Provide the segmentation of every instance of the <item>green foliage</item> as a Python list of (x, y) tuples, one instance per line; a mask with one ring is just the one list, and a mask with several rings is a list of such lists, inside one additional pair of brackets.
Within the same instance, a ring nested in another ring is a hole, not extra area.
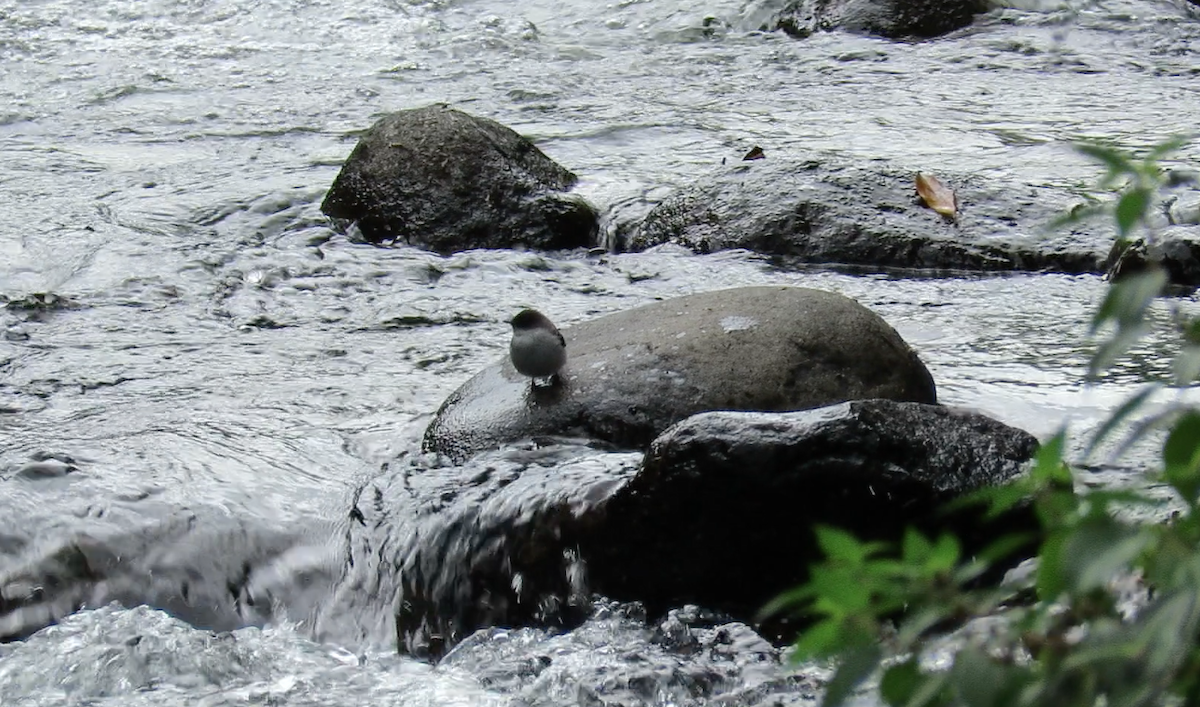
[[(983, 504), (991, 517), (1024, 503), (1032, 505), (1042, 529), (1036, 571), (1001, 587), (980, 587), (974, 580), (1023, 538), (1005, 537), (977, 557), (964, 557), (959, 540), (947, 534), (933, 539), (910, 529), (899, 543), (864, 542), (835, 527), (814, 529), (825, 559), (812, 567), (808, 583), (765, 606), (764, 615), (789, 611), (812, 622), (795, 644), (796, 659), (836, 659), (837, 667), (822, 704), (838, 705), (874, 675), (880, 700), (897, 707), (964, 705), (968, 707), (1200, 704), (1200, 410), (1177, 404), (1147, 416), (1144, 407), (1160, 388), (1150, 385), (1129, 398), (1099, 428), (1086, 449), (1089, 456), (1119, 429), (1132, 428), (1118, 452), (1156, 430), (1167, 430), (1157, 475), (1177, 511), (1167, 523), (1132, 519), (1131, 508), (1148, 506), (1164, 516), (1163, 503), (1142, 493), (1105, 489), (1076, 492), (1074, 471), (1065, 459), (1066, 435), (1063, 430), (1042, 445), (1029, 474), (1013, 484), (984, 490), (953, 505)], [(1116, 200), (1082, 209), (1065, 218), (1074, 222), (1086, 212), (1106, 211), (1115, 222), (1120, 241), (1149, 226), (1148, 212), (1166, 181), (1157, 163), (1187, 141), (1176, 137), (1150, 149), (1141, 159), (1111, 147), (1089, 144), (1077, 148), (1107, 169), (1100, 185), (1121, 188)], [(1147, 314), (1167, 283), (1163, 271), (1153, 268), (1111, 285), (1091, 324), (1092, 336), (1103, 334), (1089, 368), (1089, 378), (1098, 377), (1152, 328)], [(1185, 343), (1176, 365), (1177, 383), (1189, 385), (1200, 375), (1200, 323), (1175, 314), (1175, 324)], [(962, 639), (947, 660), (930, 661), (948, 628), (980, 616), (994, 617), (987, 643)], [(1146, 598), (1137, 605), (1121, 601), (1121, 586), (1144, 589)]]

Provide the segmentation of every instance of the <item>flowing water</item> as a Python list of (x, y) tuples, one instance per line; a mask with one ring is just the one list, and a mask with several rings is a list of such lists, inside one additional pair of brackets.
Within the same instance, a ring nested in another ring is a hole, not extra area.
[[(1044, 436), (1068, 421), (1085, 433), (1145, 381), (1168, 377), (1172, 345), (1165, 335), (1145, 341), (1131, 361), (1092, 387), (1080, 383), (1089, 355), (1086, 326), (1105, 285), (1099, 278), (1048, 274), (947, 278), (787, 269), (743, 251), (696, 256), (669, 248), (624, 255), (476, 251), (449, 257), (363, 245), (331, 230), (317, 207), (359, 132), (388, 111), (442, 101), (511, 126), (581, 177), (580, 191), (604, 212), (608, 229), (641, 215), (671, 189), (760, 144), (770, 157), (815, 150), (889, 160), (912, 169), (974, 171), (1035, 184), (1086, 185), (1099, 173), (1065, 144), (1089, 136), (1139, 148), (1195, 127), (1200, 109), (1200, 9), (1182, 1), (1012, 1), (949, 39), (909, 44), (829, 32), (803, 41), (756, 30), (779, 0), (623, 0), (613, 3), (477, 0), (21, 0), (0, 0), (0, 522), (0, 573), (73, 539), (133, 533), (179, 517), (250, 522), (283, 586), (327, 572), (355, 485), (398, 456), (414, 454), (433, 411), (466, 377), (505, 353), (508, 316), (535, 305), (563, 325), (661, 298), (730, 286), (778, 283), (838, 290), (879, 312), (915, 347), (931, 369), (944, 402), (974, 408)], [(267, 606), (199, 628), (150, 607), (94, 606), (30, 637), (0, 647), (0, 705), (246, 704), (553, 705), (808, 704), (819, 692), (822, 669), (789, 671), (751, 631), (684, 607), (662, 620), (643, 621), (636, 606), (600, 604), (592, 620), (569, 633), (492, 629), (473, 636), (435, 666), (398, 656), (386, 628), (352, 643), (316, 639), (302, 615)], [(1100, 468), (1095, 483), (1136, 483), (1149, 458), (1143, 449), (1126, 465)], [(202, 572), (216, 544), (168, 549), (179, 572)], [(307, 604), (320, 607), (322, 583), (313, 581)], [(1179, 155), (1195, 165), (1200, 144)]]

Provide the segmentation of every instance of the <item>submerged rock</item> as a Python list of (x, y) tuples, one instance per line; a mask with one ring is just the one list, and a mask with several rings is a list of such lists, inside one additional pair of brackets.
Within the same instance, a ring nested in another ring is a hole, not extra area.
[(871, 34), (891, 38), (929, 38), (938, 36), (970, 25), (975, 16), (992, 8), (992, 0), (790, 0), (765, 29), (781, 29), (792, 36), (806, 37), (818, 31), (838, 29)]
[(557, 444), (546, 449), (510, 449), (477, 456), (463, 465), (428, 468), (418, 458), (395, 464), (359, 489), (346, 533), (347, 557), (343, 579), (316, 619), (316, 633), (320, 640), (359, 643), (376, 635), (395, 635), (400, 651), (421, 656), (438, 656), (480, 627), (572, 626), (589, 615), (587, 578), (574, 544), (578, 523), (637, 470), (640, 454), (604, 453)]
[(876, 397), (930, 403), (937, 402), (934, 381), (915, 353), (882, 318), (849, 298), (830, 292), (794, 287), (746, 287), (685, 296), (602, 317), (563, 329), (569, 358), (558, 386), (539, 388), (515, 371), (507, 357), (475, 375), (446, 400), (425, 433), (425, 448), (460, 459), (507, 442), (538, 435), (578, 435), (640, 450), (669, 425), (698, 412), (713, 410), (800, 410), (853, 399)]
[[(347, 532), (348, 558), (341, 586), (317, 622), (318, 635), (342, 637), (352, 616), (376, 616), (379, 609), (394, 608), (398, 644), (405, 652), (437, 656), (478, 628), (489, 626), (571, 627), (588, 615), (588, 598), (596, 593), (618, 601), (640, 601), (655, 615), (692, 603), (750, 622), (764, 603), (805, 578), (808, 564), (818, 558), (810, 527), (815, 523), (838, 525), (866, 538), (898, 539), (906, 525), (957, 532), (970, 553), (1007, 530), (1037, 527), (1023, 511), (988, 523), (977, 510), (947, 517), (938, 512), (945, 500), (1017, 476), (1038, 445), (1033, 436), (981, 415), (917, 403), (865, 400), (800, 412), (774, 413), (705, 412), (664, 431), (644, 456), (554, 445), (545, 449), (512, 448), (476, 456), (462, 466), (424, 468), (410, 460), (371, 480), (359, 491)], [(787, 626), (766, 627), (775, 637), (787, 634)], [(363, 626), (361, 634), (378, 633), (379, 627)]]
[[(303, 544), (297, 535), (280, 531), (248, 518), (232, 517), (223, 509), (211, 512), (183, 511), (143, 528), (100, 535), (82, 533), (53, 545), (34, 543), (22, 547), (19, 557), (9, 557), (0, 572), (0, 640), (20, 639), (80, 609), (117, 602), (126, 607), (148, 605), (163, 610), (201, 629), (226, 630), (262, 624), (273, 617), (274, 603), (263, 595), (263, 589), (278, 589), (276, 562)], [(295, 603), (299, 617), (305, 613), (300, 600), (315, 601), (313, 594), (302, 596), (321, 583), (308, 576), (307, 587), (286, 598), (281, 591), (275, 598)]]
[(355, 221), (365, 238), (371, 242), (396, 241), (446, 253), (475, 248), (505, 248), (517, 246), (544, 249), (593, 246), (598, 229), (597, 212), (581, 198), (564, 193), (576, 183), (575, 175), (546, 157), (533, 143), (499, 123), (438, 104), (417, 109), (399, 111), (379, 120), (358, 142), (321, 205), (322, 211), (331, 217)]
[(998, 183), (982, 177), (939, 173), (939, 178), (957, 193), (958, 216), (950, 220), (923, 205), (915, 193), (915, 173), (884, 166), (845, 164), (830, 160), (791, 161), (770, 159), (738, 163), (677, 192), (654, 208), (623, 245), (634, 252), (667, 242), (679, 244), (701, 253), (741, 247), (763, 253), (790, 256), (804, 262), (874, 267), (981, 271), (1052, 271), (1070, 273), (1101, 273), (1106, 250), (1115, 232), (1108, 221), (1075, 224), (1071, 229), (1047, 233), (1047, 226), (1079, 200), (1065, 191)]

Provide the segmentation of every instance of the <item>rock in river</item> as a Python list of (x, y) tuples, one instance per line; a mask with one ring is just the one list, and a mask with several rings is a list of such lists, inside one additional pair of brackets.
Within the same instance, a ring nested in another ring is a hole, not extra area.
[(792, 287), (747, 287), (703, 293), (659, 302), (564, 328), (568, 360), (557, 387), (537, 388), (515, 370), (507, 357), (478, 373), (448, 398), (425, 433), (425, 447), (459, 459), (513, 440), (540, 435), (577, 435), (639, 450), (670, 425), (695, 413), (713, 410), (784, 411), (806, 409), (854, 399), (875, 398), (934, 403), (937, 395), (931, 375), (915, 353), (883, 319), (853, 300), (832, 292)]
[(1026, 508), (989, 523), (979, 508), (942, 516), (943, 504), (966, 493), (1017, 477), (1039, 445), (1032, 435), (980, 414), (939, 406), (878, 400), (859, 400), (818, 409), (788, 413), (711, 412), (690, 417), (658, 436), (645, 456), (642, 470), (607, 503), (599, 532), (579, 541), (591, 575), (606, 596), (634, 596), (654, 609), (692, 602), (747, 618), (770, 597), (798, 583), (805, 565), (819, 556), (809, 529), (814, 522), (848, 529), (863, 538), (897, 541), (907, 524), (932, 534), (951, 530), (971, 553), (987, 546), (1007, 531), (1027, 532), (1037, 527)]
[[(750, 622), (768, 599), (804, 580), (808, 564), (818, 558), (811, 529), (815, 522), (843, 527), (865, 538), (897, 540), (909, 523), (933, 534), (947, 529), (958, 534), (969, 554), (1007, 531), (1037, 527), (1025, 509), (990, 522), (976, 509), (948, 517), (938, 512), (945, 500), (1017, 476), (1038, 445), (1033, 436), (981, 415), (932, 405), (865, 399), (807, 411), (778, 413), (716, 412), (689, 417), (657, 437), (646, 456), (553, 446), (540, 450), (515, 447), (476, 456), (463, 465), (429, 467), (414, 459), (400, 460), (361, 488), (349, 517), (346, 570), (334, 598), (318, 616), (317, 634), (351, 640), (352, 616), (379, 616), (380, 609), (393, 608), (398, 646), (409, 653), (438, 655), (482, 626), (569, 626), (586, 616), (588, 597), (595, 593), (620, 601), (641, 601), (654, 615), (691, 602)], [(784, 638), (790, 628), (780, 624), (762, 627), (766, 634)], [(362, 635), (378, 634), (381, 627), (361, 626)]]
[[(26, 542), (19, 553), (0, 562), (0, 642), (22, 638), (82, 608), (95, 608), (114, 601), (128, 607), (146, 604), (165, 611), (202, 629), (231, 630), (248, 625), (260, 625), (271, 619), (275, 597), (301, 617), (327, 595), (329, 583), (315, 573), (300, 580), (284, 579), (279, 568), (298, 552), (305, 551), (306, 537), (298, 530), (284, 531), (256, 518), (232, 516), (227, 508), (197, 506), (136, 528), (95, 534), (83, 533), (52, 543)], [(303, 530), (317, 535), (324, 522), (308, 522)]]
[(576, 183), (575, 175), (546, 157), (533, 143), (503, 125), (438, 104), (394, 113), (378, 121), (360, 140), (343, 167), (321, 206), (323, 212), (334, 218), (356, 221), (364, 237), (371, 242), (396, 241), (446, 253), (476, 248), (528, 247), (543, 250), (593, 246), (598, 228), (597, 213), (584, 199), (564, 193)]
[(1071, 273), (1102, 273), (1106, 253), (1115, 233), (1110, 222), (1083, 222), (1049, 234), (1048, 226), (1080, 201), (1066, 190), (1007, 183), (976, 175), (938, 174), (939, 178), (957, 192), (958, 216), (952, 221), (925, 207), (915, 195), (915, 172), (881, 164), (852, 164), (833, 157), (800, 161), (769, 159), (734, 164), (677, 191), (657, 206), (620, 246), (636, 251), (670, 241), (701, 253), (742, 247), (766, 254), (790, 256), (804, 262), (890, 268), (972, 271), (1051, 271)]
[(1170, 283), (1194, 287), (1200, 284), (1200, 227), (1193, 225), (1184, 226), (1172, 225), (1158, 230), (1151, 242), (1142, 236), (1127, 243), (1117, 242), (1113, 247), (1110, 254), (1108, 276), (1115, 281), (1146, 270), (1155, 264), (1164, 270)]
[(777, 14), (768, 29), (781, 29), (792, 36), (806, 37), (817, 31), (836, 29), (867, 33), (890, 38), (931, 38), (970, 25), (976, 15), (990, 10), (993, 3), (989, 0), (789, 0)]

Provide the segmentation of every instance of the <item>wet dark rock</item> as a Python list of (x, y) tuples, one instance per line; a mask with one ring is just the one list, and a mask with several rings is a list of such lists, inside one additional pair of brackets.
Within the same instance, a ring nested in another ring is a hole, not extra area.
[(933, 38), (970, 25), (976, 16), (991, 9), (991, 0), (790, 0), (764, 29), (771, 30), (780, 29), (792, 36), (804, 38), (816, 32), (836, 29), (870, 34), (890, 38)]
[(762, 253), (793, 257), (801, 262), (872, 267), (969, 271), (1050, 271), (1070, 273), (1102, 273), (1104, 256), (1115, 232), (1106, 220), (1082, 222), (1049, 234), (1046, 227), (1080, 200), (1064, 190), (1001, 183), (980, 176), (937, 173), (938, 179), (957, 192), (958, 218), (949, 220), (923, 205), (915, 193), (915, 173), (880, 164), (846, 164), (829, 158), (800, 161), (769, 159), (738, 163), (673, 194), (651, 211), (621, 246), (634, 252), (665, 243), (676, 243), (701, 253), (742, 247)]
[(416, 460), (394, 465), (360, 489), (349, 515), (345, 576), (316, 621), (316, 634), (324, 641), (361, 642), (389, 634), (394, 614), (394, 634), (401, 651), (420, 656), (438, 656), (477, 629), (489, 626), (570, 626), (581, 622), (589, 613), (586, 578), (573, 544), (573, 526), (636, 472), (641, 454), (603, 454), (591, 450), (557, 446), (544, 450), (517, 449), (480, 455), (461, 466), (428, 468)]
[(231, 518), (219, 512), (202, 514), (183, 512), (142, 529), (101, 535), (83, 533), (55, 545), (34, 544), (0, 568), (0, 640), (18, 640), (84, 607), (99, 607), (114, 601), (128, 607), (146, 604), (165, 611), (199, 628), (226, 630), (265, 623), (273, 614), (271, 601), (255, 601), (247, 589), (256, 572), (297, 544), (293, 535), (266, 528), (251, 520)]
[[(969, 550), (979, 550), (1007, 531), (1033, 531), (1038, 524), (1023, 510), (993, 523), (984, 522), (978, 508), (943, 517), (943, 504), (968, 492), (1016, 478), (1039, 446), (1034, 436), (983, 415), (939, 406), (881, 400), (859, 400), (819, 409), (787, 413), (712, 412), (693, 416), (662, 433), (647, 452), (642, 471), (623, 486), (603, 508), (603, 520), (579, 542), (594, 588), (610, 597), (635, 597), (654, 612), (689, 601), (746, 619), (773, 596), (797, 583), (817, 552), (809, 529), (815, 522), (845, 528), (864, 538), (897, 540), (908, 524), (930, 533), (952, 530)], [(767, 631), (778, 636), (787, 628), (776, 624)]]
[[(948, 517), (938, 513), (945, 500), (1017, 476), (1038, 445), (1033, 436), (981, 415), (932, 405), (865, 399), (809, 411), (778, 413), (712, 412), (691, 417), (661, 434), (646, 454), (602, 453), (581, 447), (511, 448), (479, 455), (460, 466), (426, 468), (413, 461), (386, 471), (360, 489), (347, 532), (348, 556), (344, 581), (318, 623), (318, 634), (346, 639), (347, 617), (377, 615), (378, 608), (395, 607), (397, 644), (406, 652), (437, 656), (482, 626), (569, 628), (586, 618), (592, 593), (621, 601), (641, 602), (654, 617), (690, 603), (748, 622), (775, 593), (799, 583), (817, 554), (810, 529), (814, 522), (837, 525), (869, 538), (897, 540), (910, 523), (931, 533), (948, 529), (959, 534), (970, 553), (1008, 530), (1037, 527), (1024, 512), (988, 524), (977, 509)], [(785, 636), (787, 626), (771, 625), (772, 636)], [(377, 602), (374, 610), (357, 605), (364, 600)], [(364, 636), (380, 630), (365, 625)]]
[(398, 111), (378, 121), (360, 140), (343, 167), (321, 206), (322, 211), (333, 218), (356, 221), (363, 236), (370, 242), (396, 241), (444, 253), (476, 248), (505, 248), (518, 246), (545, 250), (593, 246), (599, 223), (594, 208), (579, 197), (565, 193), (576, 183), (576, 176), (548, 158), (529, 141), (503, 125), (438, 104), (418, 109)]
[(74, 308), (77, 304), (67, 297), (50, 292), (40, 292), (27, 294), (12, 298), (0, 293), (0, 303), (4, 303), (4, 308), (11, 311), (54, 311)]
[(15, 470), (14, 477), (33, 480), (63, 477), (79, 469), (75, 464), (51, 457), (51, 458), (38, 459), (32, 460), (21, 465)]
[(1114, 281), (1146, 270), (1153, 265), (1161, 266), (1166, 270), (1169, 282), (1176, 285), (1200, 286), (1200, 228), (1193, 226), (1172, 226), (1157, 232), (1153, 241), (1149, 243), (1145, 238), (1138, 238), (1127, 244), (1115, 244), (1110, 252), (1108, 274)]
[(0, 472), (0, 478), (11, 474), (11, 478), (33, 481), (64, 477), (79, 470), (76, 460), (68, 454), (48, 451), (38, 451), (31, 454), (29, 461), (18, 463), (12, 463)]
[[(0, 293), (0, 309), (11, 314), (17, 321), (36, 322), (45, 322), (56, 313), (80, 308), (81, 304), (70, 298), (50, 292), (40, 292), (13, 296)], [(5, 338), (12, 341), (23, 341), (29, 338), (28, 332), (13, 328), (5, 332)]]
[(800, 410), (848, 400), (874, 397), (933, 403), (937, 396), (932, 377), (914, 352), (882, 318), (851, 299), (831, 292), (792, 287), (748, 287), (704, 293), (663, 301), (564, 328), (569, 360), (556, 387), (535, 387), (514, 369), (507, 357), (478, 373), (448, 398), (425, 433), (425, 448), (460, 459), (507, 442), (540, 435), (576, 435), (640, 450), (669, 425), (698, 412), (713, 410)]

